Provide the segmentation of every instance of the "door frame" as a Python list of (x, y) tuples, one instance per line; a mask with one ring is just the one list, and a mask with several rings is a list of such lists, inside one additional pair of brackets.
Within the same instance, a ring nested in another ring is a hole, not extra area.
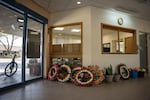
[(148, 57), (148, 72), (150, 77), (150, 33), (147, 33), (147, 45), (148, 55), (147, 53)]

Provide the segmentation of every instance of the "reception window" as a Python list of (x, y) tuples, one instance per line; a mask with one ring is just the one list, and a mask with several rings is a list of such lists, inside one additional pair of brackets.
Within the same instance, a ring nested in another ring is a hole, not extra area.
[(132, 29), (125, 28), (114, 26), (109, 25), (105, 24), (101, 24), (101, 35), (102, 49), (102, 53), (105, 54), (105, 53), (108, 54), (136, 54), (137, 52), (136, 36), (136, 30)]
[(82, 54), (82, 23), (75, 23), (71, 24), (68, 24), (64, 25), (54, 26), (50, 28), (51, 32), (50, 39), (51, 37), (50, 46), (50, 53), (52, 64), (59, 63), (63, 64), (63, 62), (65, 63), (69, 63), (69, 62), (73, 64), (73, 63), (77, 62), (77, 64), (81, 64)]

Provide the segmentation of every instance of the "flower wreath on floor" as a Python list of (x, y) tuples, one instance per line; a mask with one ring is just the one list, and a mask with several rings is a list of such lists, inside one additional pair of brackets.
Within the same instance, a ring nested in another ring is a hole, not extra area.
[(53, 66), (49, 68), (48, 75), (48, 79), (51, 80), (55, 80), (57, 78), (58, 72), (58, 68), (59, 70), (58, 65), (53, 65)]
[(88, 69), (86, 68), (82, 68), (82, 69), (76, 72), (74, 76), (75, 80), (75, 84), (82, 86), (90, 86), (92, 84), (94, 77), (93, 73)]
[(74, 77), (76, 72), (82, 69), (82, 67), (78, 66), (76, 68), (75, 66), (72, 70), (71, 77), (71, 82), (75, 83), (76, 85)]
[(103, 79), (104, 81), (104, 76), (103, 72), (100, 68), (99, 66), (89, 66), (88, 69), (93, 73), (94, 77), (93, 84), (99, 85), (98, 84), (102, 83)]
[(121, 78), (125, 80), (128, 79), (129, 79), (130, 75), (130, 74), (129, 70), (125, 64), (120, 64), (116, 67), (118, 67), (118, 71), (121, 76)]
[(63, 82), (65, 82), (69, 80), (71, 75), (71, 68), (67, 65), (61, 65), (60, 69), (59, 67), (59, 72), (57, 77), (58, 81)]

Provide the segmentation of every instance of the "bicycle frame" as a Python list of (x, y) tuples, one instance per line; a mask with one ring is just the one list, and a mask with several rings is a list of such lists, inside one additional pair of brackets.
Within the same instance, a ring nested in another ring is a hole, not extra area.
[(15, 53), (14, 55), (11, 62), (15, 62), (15, 59), (17, 55)]

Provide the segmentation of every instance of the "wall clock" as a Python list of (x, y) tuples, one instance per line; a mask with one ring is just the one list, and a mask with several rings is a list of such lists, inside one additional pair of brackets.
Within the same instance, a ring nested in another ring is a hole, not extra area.
[(123, 24), (123, 19), (122, 18), (118, 18), (118, 24), (121, 25)]

